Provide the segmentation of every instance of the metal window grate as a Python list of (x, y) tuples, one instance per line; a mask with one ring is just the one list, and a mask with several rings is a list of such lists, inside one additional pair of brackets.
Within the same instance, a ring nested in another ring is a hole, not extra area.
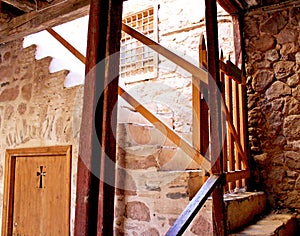
[[(120, 79), (123, 79), (125, 83), (129, 83), (153, 78), (157, 77), (157, 53), (148, 47), (124, 32), (122, 32), (121, 42), (120, 63)], [(154, 7), (152, 7), (147, 9), (128, 16), (122, 19), (124, 23), (134, 28), (148, 37), (156, 41), (157, 41), (157, 24), (156, 15)]]

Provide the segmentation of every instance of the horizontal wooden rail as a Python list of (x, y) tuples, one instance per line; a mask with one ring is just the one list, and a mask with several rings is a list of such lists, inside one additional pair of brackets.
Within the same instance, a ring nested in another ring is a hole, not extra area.
[(211, 175), (203, 185), (194, 197), (189, 203), (188, 205), (169, 230), (166, 234), (166, 236), (171, 236), (182, 235), (192, 221), (203, 205), (214, 189), (220, 182), (223, 179), (219, 176), (213, 175)]
[(226, 172), (226, 182), (233, 182), (237, 180), (246, 179), (250, 177), (250, 171), (249, 169), (247, 170), (237, 170), (230, 172)]
[(160, 54), (184, 69), (190, 73), (196, 78), (202, 81), (203, 83), (208, 84), (208, 75), (207, 71), (192, 64), (176, 54), (172, 52), (156, 42), (149, 38), (145, 36), (131, 27), (123, 23), (122, 24), (122, 30), (131, 36), (135, 38), (149, 47)]
[(119, 86), (119, 91), (118, 89), (119, 96), (120, 96), (126, 101), (137, 111), (141, 114), (168, 138), (175, 144), (183, 150), (183, 151), (203, 168), (207, 171), (211, 171), (211, 165), (210, 161), (200, 154), (200, 152), (193, 148), (189, 143), (179, 136), (179, 135), (160, 120), (153, 114), (137, 101), (129, 94), (123, 89)]
[(245, 78), (242, 73), (242, 71), (235, 66), (231, 61), (227, 60), (227, 62), (226, 63), (221, 60), (220, 61), (220, 65), (219, 63), (220, 69), (220, 70), (235, 81), (240, 84), (244, 84), (246, 83)]

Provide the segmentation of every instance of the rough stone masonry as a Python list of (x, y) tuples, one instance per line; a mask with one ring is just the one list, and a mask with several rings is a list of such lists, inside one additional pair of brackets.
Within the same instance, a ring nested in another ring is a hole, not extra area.
[(299, 46), (300, 38), (299, 32), (300, 24), (300, 9), (291, 7), (287, 9), (265, 12), (261, 9), (248, 13), (245, 19), (244, 26), (244, 39), (246, 50), (246, 66), (248, 90), (249, 128), (249, 135), (251, 151), (251, 156), (254, 160), (256, 169), (255, 173), (257, 186), (268, 194), (269, 201), (275, 209), (281, 210), (286, 208), (293, 212), (300, 213), (300, 105), (300, 44)]

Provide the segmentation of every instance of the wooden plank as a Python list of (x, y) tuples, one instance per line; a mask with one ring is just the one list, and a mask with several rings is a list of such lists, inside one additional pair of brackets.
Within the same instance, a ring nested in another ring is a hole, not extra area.
[[(107, 1), (92, 0), (91, 2), (88, 32), (87, 53), (85, 72), (87, 76), (85, 80), (82, 117), (79, 145), (79, 151), (77, 171), (76, 203), (75, 218), (75, 223), (74, 236), (88, 235), (97, 235), (98, 214), (98, 210), (99, 183), (100, 165), (99, 161), (101, 153), (101, 147), (96, 132), (95, 123), (95, 115), (97, 103), (97, 93), (101, 93), (103, 91), (104, 75), (104, 70), (98, 70), (98, 75), (93, 69), (97, 63), (104, 59), (106, 56), (106, 43), (108, 11), (108, 5)], [(98, 24), (101, 19), (101, 26)], [(100, 10), (102, 13), (100, 16)]]
[(192, 78), (192, 115), (193, 113), (192, 120), (192, 140), (193, 146), (199, 153), (201, 149), (201, 133), (202, 133), (200, 120), (201, 118), (201, 105), (200, 107), (201, 99), (200, 84), (198, 80), (193, 77)]
[(75, 48), (62, 37), (54, 30), (49, 28), (49, 29), (46, 30), (56, 39), (65, 47), (77, 58), (83, 63), (86, 64), (86, 59), (84, 55), (83, 55)]
[(245, 179), (250, 177), (250, 170), (236, 170), (238, 171), (231, 172), (227, 172), (226, 175), (226, 181), (229, 182), (235, 182), (237, 180)]
[(240, 14), (234, 14), (236, 15), (232, 15), (233, 34), (234, 47), (235, 57), (235, 65), (240, 66), (242, 66), (242, 43), (241, 39), (242, 37), (241, 26), (242, 18)]
[(208, 75), (206, 71), (201, 68), (198, 67), (187, 61), (181, 57), (162, 46), (156, 42), (145, 36), (131, 27), (123, 23), (122, 26), (122, 30), (154, 50), (160, 54), (184, 69), (190, 73), (196, 78), (206, 84), (208, 84)]
[[(226, 171), (227, 171), (228, 167), (228, 156), (227, 139), (226, 118), (226, 113), (225, 115), (223, 111), (222, 113), (222, 119), (221, 117), (222, 123), (222, 136), (223, 144), (222, 148), (223, 156), (223, 170)], [(224, 103), (223, 105), (225, 106), (226, 97), (225, 92), (225, 73), (220, 70), (220, 80), (222, 87), (221, 94), (222, 92), (222, 99)], [(224, 60), (223, 56), (223, 52), (221, 50), (220, 61), (222, 61)], [(224, 185), (224, 189), (227, 193), (228, 190), (228, 186), (227, 183), (225, 187)]]
[(125, 90), (120, 87), (119, 88), (119, 95), (126, 101), (137, 111), (141, 114), (159, 130), (166, 135), (166, 137), (179, 147), (189, 156), (196, 162), (204, 168), (205, 170), (210, 171), (211, 167), (210, 161), (208, 160), (203, 156), (186, 141), (183, 139), (174, 131), (167, 125), (156, 117), (156, 116), (149, 111), (142, 105), (131, 96)]
[(245, 114), (246, 108), (245, 96), (246, 94), (246, 86), (244, 85), (239, 85), (238, 89), (239, 91), (239, 100), (240, 108), (239, 112), (240, 124), (240, 133), (241, 145), (246, 156), (247, 152), (246, 147), (247, 147), (246, 142), (246, 136), (247, 138), (246, 131), (247, 127), (246, 126), (246, 112)]
[[(238, 83), (234, 82), (233, 83), (233, 106), (233, 121), (235, 128), (239, 135), (240, 133), (240, 123), (239, 114), (240, 110), (239, 97)], [(241, 153), (237, 150), (239, 149), (237, 147), (235, 150), (235, 170), (241, 170), (241, 162), (242, 156), (245, 154), (239, 154)], [(240, 134), (235, 141), (236, 145), (237, 144), (239, 143), (242, 149), (241, 143)], [(237, 188), (241, 188), (241, 181), (239, 180), (236, 181), (236, 186)]]
[(234, 126), (230, 116), (230, 112), (229, 112), (227, 107), (225, 106), (222, 107), (222, 108), (226, 115), (227, 121), (227, 123), (229, 130), (233, 137), (236, 145), (237, 151), (241, 154), (242, 160), (246, 168), (248, 167), (247, 158), (245, 153), (241, 145), (239, 138), (239, 136)]
[(24, 12), (29, 12), (35, 10), (36, 10), (36, 5), (29, 1), (13, 0), (1, 0), (4, 2)]
[(220, 70), (223, 72), (228, 76), (229, 76), (235, 81), (240, 84), (245, 84), (245, 79), (243, 75), (241, 70), (238, 67), (228, 60), (225, 64), (225, 62), (220, 60)]
[[(203, 156), (207, 153), (209, 145), (210, 140), (209, 133), (209, 110), (206, 99), (208, 98), (208, 86), (202, 82), (198, 83), (199, 87), (198, 90), (203, 92), (202, 93), (200, 100), (200, 131), (200, 152)], [(207, 53), (205, 39), (203, 33), (201, 36), (200, 34), (199, 49), (199, 66), (207, 69)], [(205, 175), (205, 171), (201, 172)], [(202, 177), (205, 178), (207, 177)]]
[(8, 22), (0, 25), (0, 44), (21, 38), (34, 33), (62, 24), (81, 17), (88, 15), (89, 11), (89, 0), (69, 0), (58, 3), (51, 6), (37, 11), (33, 11), (14, 18)]
[[(219, 63), (218, 40), (217, 6), (216, 1), (212, 0), (205, 0), (205, 15), (207, 39), (208, 63), (208, 71), (212, 79), (208, 80), (209, 96), (210, 122), (210, 132), (211, 146), (210, 153), (213, 164), (212, 167), (212, 174), (218, 175), (222, 175), (223, 171), (222, 142), (222, 133), (221, 110), (220, 84)], [(212, 216), (214, 224), (213, 225), (213, 234), (218, 236), (227, 235), (226, 222), (226, 217), (223, 198), (223, 182), (221, 181), (215, 188), (212, 194)]]
[(117, 146), (116, 144), (117, 114), (118, 100), (119, 68), (120, 59), (119, 56), (121, 39), (122, 13), (123, 0), (105, 0), (105, 4), (108, 3), (108, 9), (107, 26), (102, 26), (103, 22), (103, 9), (98, 14), (100, 18), (98, 22), (94, 22), (94, 27), (98, 26), (99, 29), (106, 27), (106, 39), (100, 40), (98, 46), (106, 43), (106, 53), (105, 69), (104, 80), (101, 84), (104, 89), (103, 93), (98, 101), (95, 119), (100, 124), (96, 126), (98, 137), (101, 142), (101, 156), (100, 179), (98, 203), (98, 212), (97, 235), (98, 236), (114, 235), (115, 203), (114, 199), (116, 190), (115, 186), (116, 168), (116, 152)]
[[(227, 122), (229, 125), (228, 120), (232, 121), (232, 81), (230, 77), (226, 75), (225, 80), (225, 92), (226, 94), (225, 105), (227, 108), (227, 113), (225, 113)], [(234, 171), (235, 169), (234, 149), (234, 138), (231, 130), (228, 128), (227, 132), (228, 154), (228, 166), (227, 171)], [(229, 191), (234, 190), (235, 186), (235, 183), (229, 183)]]
[(244, 10), (244, 7), (242, 6), (237, 4), (236, 1), (228, 0), (217, 0), (217, 1), (223, 9), (231, 15), (238, 14), (236, 13), (242, 12), (240, 11)]
[(178, 218), (173, 225), (168, 231), (165, 236), (169, 236), (182, 235), (192, 221), (203, 205), (214, 189), (221, 181), (221, 177), (215, 175), (211, 175), (194, 197), (189, 203), (188, 205)]

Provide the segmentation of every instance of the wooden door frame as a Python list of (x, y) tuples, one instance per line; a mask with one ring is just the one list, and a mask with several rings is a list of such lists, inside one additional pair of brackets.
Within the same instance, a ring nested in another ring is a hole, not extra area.
[[(67, 169), (68, 173), (67, 173), (70, 177), (70, 187), (67, 194), (70, 200), (71, 194), (71, 157), (72, 149), (70, 144), (66, 146), (58, 146), (40, 147), (30, 148), (8, 149), (6, 150), (5, 161), (4, 191), (3, 203), (2, 218), (2, 235), (11, 235), (12, 231), (13, 202), (14, 196), (14, 190), (15, 168), (16, 158), (22, 156), (22, 157), (47, 156), (64, 156), (68, 159), (67, 162)], [(69, 211), (68, 214), (70, 219), (70, 205), (70, 201), (67, 202)], [(70, 220), (69, 220), (67, 227), (70, 228)]]

